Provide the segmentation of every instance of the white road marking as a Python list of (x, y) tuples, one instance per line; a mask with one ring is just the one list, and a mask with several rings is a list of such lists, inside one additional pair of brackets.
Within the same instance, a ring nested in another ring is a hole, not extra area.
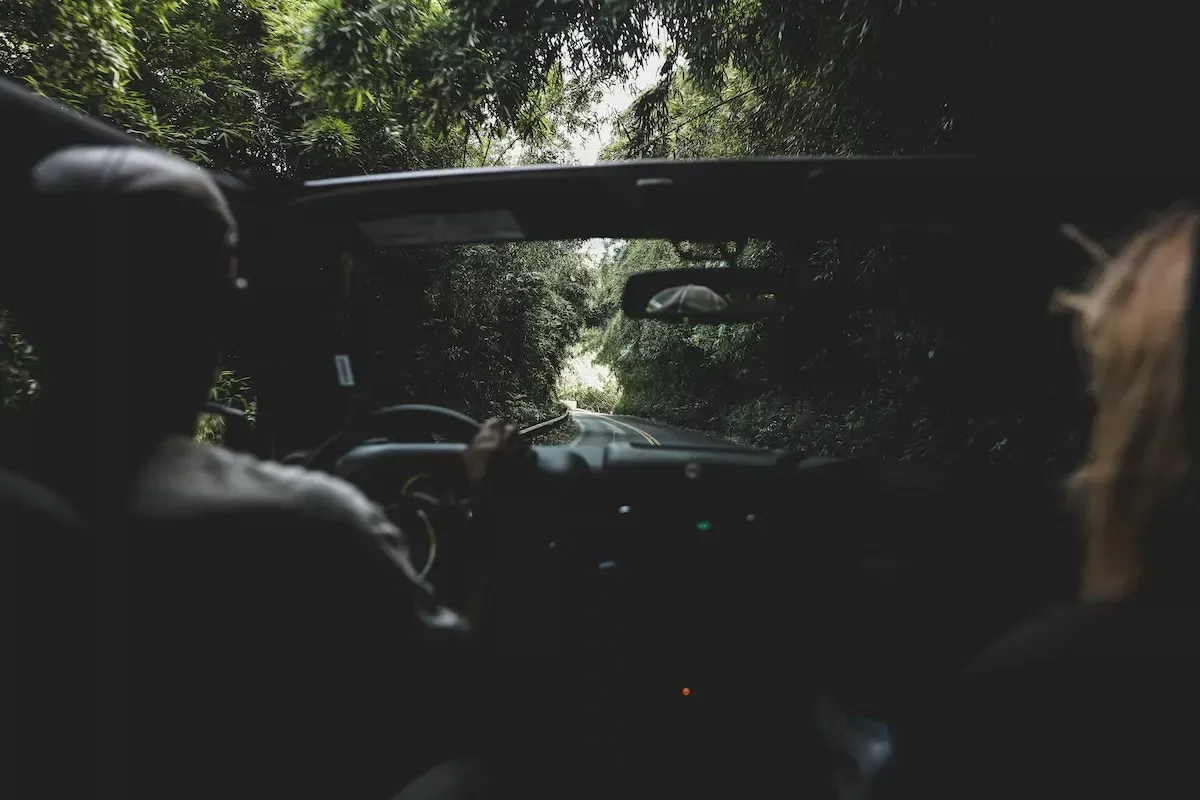
[(598, 421), (609, 427), (613, 431), (612, 440), (616, 440), (615, 432), (620, 432), (624, 433), (618, 425), (639, 435), (648, 443), (656, 446), (661, 444), (655, 437), (631, 424), (615, 419), (611, 419), (608, 415), (595, 412), (590, 412), (576, 411), (574, 415), (593, 417)]

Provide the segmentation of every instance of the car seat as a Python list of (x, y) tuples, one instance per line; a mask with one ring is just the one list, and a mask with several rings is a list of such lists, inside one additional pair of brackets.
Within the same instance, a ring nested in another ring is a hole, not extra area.
[(10, 729), (5, 777), (10, 783), (4, 796), (29, 798), (94, 797), (98, 778), (96, 682), (97, 651), (95, 539), (76, 514), (48, 489), (8, 470), (0, 470), (0, 533), (5, 571), (6, 657), (7, 662), (5, 717)]

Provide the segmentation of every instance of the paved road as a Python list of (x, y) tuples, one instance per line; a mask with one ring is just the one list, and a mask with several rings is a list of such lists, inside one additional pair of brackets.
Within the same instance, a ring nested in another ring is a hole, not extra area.
[(730, 446), (730, 443), (719, 438), (652, 422), (638, 417), (595, 413), (582, 411), (573, 411), (572, 416), (582, 430), (575, 443), (586, 444), (603, 444), (626, 441), (652, 445), (683, 446)]

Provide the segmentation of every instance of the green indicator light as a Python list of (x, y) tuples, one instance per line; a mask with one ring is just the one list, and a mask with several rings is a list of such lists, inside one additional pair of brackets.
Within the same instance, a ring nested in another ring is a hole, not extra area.
[(701, 520), (696, 523), (696, 527), (698, 531), (705, 532), (710, 530), (712, 526), (710, 522), (705, 520)]

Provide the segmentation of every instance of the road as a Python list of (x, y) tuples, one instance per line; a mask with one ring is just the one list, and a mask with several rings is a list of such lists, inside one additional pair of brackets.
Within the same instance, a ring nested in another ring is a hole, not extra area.
[(574, 443), (581, 444), (607, 444), (615, 442), (630, 442), (651, 445), (712, 447), (710, 446), (730, 446), (729, 442), (716, 437), (655, 423), (638, 417), (579, 411), (572, 411), (572, 417), (579, 426), (581, 433)]

